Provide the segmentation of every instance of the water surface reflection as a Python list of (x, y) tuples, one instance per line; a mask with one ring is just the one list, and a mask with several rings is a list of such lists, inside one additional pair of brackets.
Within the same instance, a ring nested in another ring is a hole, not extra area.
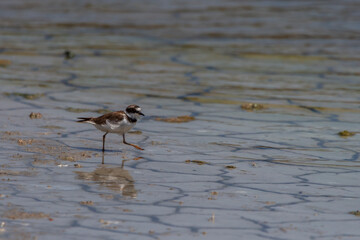
[(78, 178), (83, 180), (92, 181), (101, 186), (109, 189), (115, 192), (119, 192), (125, 197), (137, 198), (137, 191), (134, 185), (134, 180), (128, 171), (124, 169), (124, 163), (126, 160), (122, 160), (122, 167), (117, 167), (119, 166), (114, 167), (110, 165), (101, 165), (93, 171), (89, 172), (75, 171)]

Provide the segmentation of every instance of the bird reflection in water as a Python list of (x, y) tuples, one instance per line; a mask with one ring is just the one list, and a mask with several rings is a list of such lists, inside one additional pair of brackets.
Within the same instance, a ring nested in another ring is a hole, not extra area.
[[(92, 181), (115, 192), (120, 192), (125, 197), (137, 198), (137, 191), (134, 185), (134, 180), (128, 171), (124, 169), (124, 163), (128, 160), (123, 160), (121, 167), (115, 167), (107, 166), (102, 164), (92, 172), (87, 172), (75, 171), (79, 179), (85, 180)], [(104, 154), (102, 157), (104, 162)]]

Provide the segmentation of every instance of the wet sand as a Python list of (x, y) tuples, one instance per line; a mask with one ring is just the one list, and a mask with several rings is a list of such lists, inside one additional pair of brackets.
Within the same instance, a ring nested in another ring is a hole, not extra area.
[[(359, 68), (360, 6), (358, 1), (328, 2), (298, 1), (173, 1), (89, 2), (4, 0), (0, 2), (0, 139), (1, 178), (0, 205), (0, 239), (258, 239), (359, 239), (359, 165), (360, 73)], [(102, 155), (102, 134), (90, 125), (76, 123), (76, 117), (89, 117), (123, 109), (130, 104), (140, 105), (146, 115), (127, 136), (127, 141), (146, 149), (142, 152), (122, 143), (122, 137), (110, 133), (107, 137), (107, 151)]]

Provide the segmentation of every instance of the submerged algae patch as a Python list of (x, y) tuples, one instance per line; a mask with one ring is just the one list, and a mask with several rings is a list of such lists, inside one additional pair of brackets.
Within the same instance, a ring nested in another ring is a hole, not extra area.
[(251, 103), (245, 103), (241, 105), (241, 108), (244, 110), (249, 111), (260, 110), (265, 109), (265, 106), (263, 104)]
[(159, 117), (154, 119), (157, 121), (161, 121), (171, 123), (181, 123), (193, 121), (195, 120), (195, 117), (191, 116), (184, 115), (184, 116), (173, 117), (167, 118), (161, 118)]
[(72, 162), (86, 159), (91, 157), (91, 151), (75, 151), (65, 145), (61, 144), (55, 140), (38, 138), (37, 139), (29, 138), (30, 139), (10, 137), (17, 134), (10, 132), (4, 132), (3, 138), (7, 140), (12, 141), (25, 148), (26, 152), (48, 155), (54, 157), (58, 160), (63, 160)]
[(21, 146), (27, 145), (31, 145), (34, 141), (34, 139), (18, 139), (17, 141), (18, 145), (23, 145)]
[(185, 163), (194, 163), (199, 165), (210, 164), (208, 162), (199, 160), (186, 160)]
[(30, 119), (40, 119), (44, 116), (40, 113), (37, 113), (31, 112), (29, 116)]
[(228, 169), (236, 169), (236, 166), (230, 165), (224, 166)]
[(35, 219), (47, 218), (51, 217), (47, 214), (40, 212), (26, 212), (22, 209), (16, 208), (12, 208), (4, 213), (3, 216), (4, 217), (6, 218), (15, 220), (16, 219)]
[(353, 132), (352, 132), (345, 130), (338, 133), (338, 135), (342, 137), (348, 137), (353, 136), (357, 133)]
[(34, 172), (26, 171), (14, 171), (5, 169), (1, 169), (0, 172), (0, 176), (24, 176), (28, 177), (37, 175), (37, 172), (33, 171)]
[(87, 205), (91, 206), (94, 205), (93, 201), (89, 200), (87, 201), (80, 201), (80, 204), (83, 205)]
[(11, 93), (5, 92), (4, 94), (5, 96), (9, 96), (22, 97), (28, 100), (34, 100), (44, 96), (46, 96), (42, 93), (29, 94), (27, 93), (21, 93), (15, 92)]

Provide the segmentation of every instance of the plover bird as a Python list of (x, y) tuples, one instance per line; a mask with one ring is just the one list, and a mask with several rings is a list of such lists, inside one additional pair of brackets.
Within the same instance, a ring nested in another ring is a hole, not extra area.
[(123, 136), (123, 143), (134, 147), (140, 150), (145, 150), (135, 144), (127, 143), (125, 139), (125, 133), (126, 133), (135, 126), (136, 122), (144, 115), (141, 111), (140, 107), (136, 105), (129, 105), (125, 111), (118, 111), (105, 114), (96, 118), (77, 118), (81, 120), (76, 121), (82, 123), (88, 123), (94, 125), (98, 129), (104, 132), (103, 139), (103, 146), (102, 151), (105, 152), (105, 138), (108, 133), (114, 133), (119, 134)]

